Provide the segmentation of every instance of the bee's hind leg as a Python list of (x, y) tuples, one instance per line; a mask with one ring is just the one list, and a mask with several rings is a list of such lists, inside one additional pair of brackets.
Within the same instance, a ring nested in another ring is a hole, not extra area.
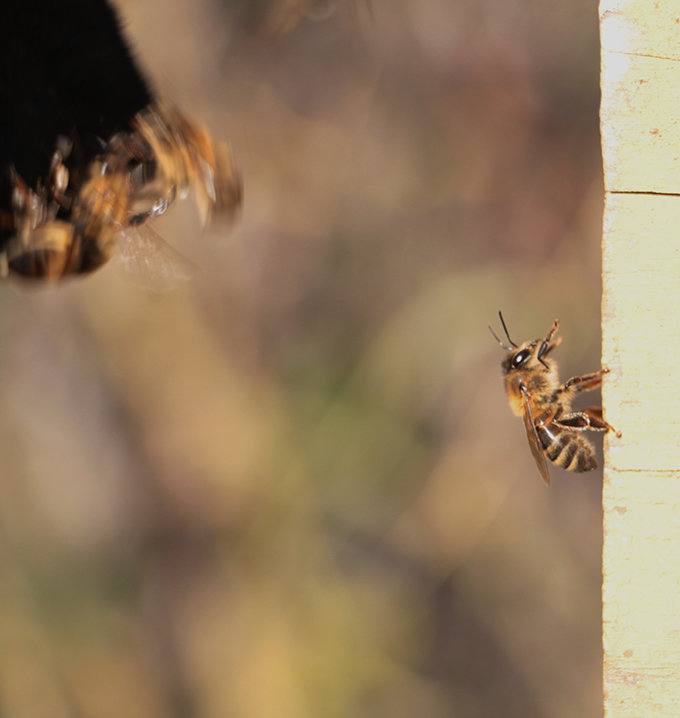
[(610, 431), (620, 438), (621, 433), (615, 430), (609, 423), (604, 420), (602, 407), (591, 407), (586, 409), (571, 412), (560, 416), (556, 423), (564, 428), (576, 430)]

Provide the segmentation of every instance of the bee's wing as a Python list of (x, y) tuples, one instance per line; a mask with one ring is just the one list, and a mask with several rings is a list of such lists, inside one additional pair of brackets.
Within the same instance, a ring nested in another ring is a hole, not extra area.
[(148, 225), (142, 225), (138, 227), (121, 229), (117, 242), (117, 252), (119, 260), (123, 265), (127, 275), (132, 281), (143, 289), (152, 293), (164, 293), (175, 289), (184, 282), (188, 281), (196, 274), (197, 268), (193, 263), (172, 247)]
[(550, 485), (550, 479), (547, 461), (538, 436), (527, 389), (522, 385), (521, 389), (524, 402), (524, 407), (523, 416), (525, 428), (529, 445), (540, 474), (547, 486)]

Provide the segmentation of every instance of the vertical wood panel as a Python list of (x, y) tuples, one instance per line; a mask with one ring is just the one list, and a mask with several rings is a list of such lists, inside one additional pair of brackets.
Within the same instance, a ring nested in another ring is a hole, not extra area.
[(680, 0), (602, 0), (600, 7), (602, 50), (602, 140), (605, 177), (605, 202), (603, 244), (603, 363), (612, 370), (602, 390), (607, 419), (623, 433), (622, 439), (607, 438), (604, 492), (603, 623), (605, 718), (678, 718), (680, 714), (680, 195)]

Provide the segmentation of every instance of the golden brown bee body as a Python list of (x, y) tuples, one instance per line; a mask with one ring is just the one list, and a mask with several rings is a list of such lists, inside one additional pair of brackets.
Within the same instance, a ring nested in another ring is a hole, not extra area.
[(204, 224), (215, 214), (228, 215), (239, 207), (242, 197), (242, 185), (227, 144), (213, 142), (206, 130), (169, 106), (152, 104), (132, 117), (129, 131), (119, 132), (102, 144), (102, 151), (84, 168), (70, 174), (66, 164), (72, 149), (68, 139), (60, 136), (52, 158), (48, 177), (35, 188), (29, 188), (15, 172), (12, 176), (12, 217), (3, 221), (10, 226), (12, 235), (0, 252), (0, 272), (38, 279), (58, 279), (68, 275), (90, 273), (108, 261), (114, 250), (117, 235), (127, 230), (134, 231), (165, 212), (177, 200), (193, 190)]
[(584, 472), (597, 468), (597, 463), (593, 447), (583, 434), (586, 430), (604, 432), (614, 429), (603, 419), (601, 407), (593, 407), (574, 411), (570, 406), (576, 394), (597, 388), (602, 383), (602, 376), (610, 370), (603, 368), (596, 372), (574, 377), (563, 383), (560, 381), (557, 363), (550, 355), (561, 342), (561, 337), (554, 338), (558, 330), (559, 322), (556, 318), (546, 337), (533, 340), (517, 345), (510, 338), (502, 314), (498, 313), (509, 344), (504, 344), (491, 329), (492, 335), (509, 354), (501, 364), (510, 408), (515, 415), (523, 419), (531, 451), (543, 480), (549, 485), (550, 480), (546, 458), (555, 464), (569, 471)]

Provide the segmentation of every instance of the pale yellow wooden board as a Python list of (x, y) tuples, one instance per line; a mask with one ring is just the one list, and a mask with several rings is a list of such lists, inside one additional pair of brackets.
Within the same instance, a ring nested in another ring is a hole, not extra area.
[(680, 186), (680, 114), (677, 107), (680, 94), (680, 0), (602, 0), (600, 7), (602, 58), (602, 105), (601, 110), (605, 189), (616, 191), (641, 191), (678, 193)]
[(607, 439), (604, 495), (603, 622), (605, 713), (606, 718), (680, 718), (680, 195), (680, 0), (617, 2), (606, 0), (600, 6), (602, 49), (602, 140), (606, 190), (603, 245), (603, 364), (612, 370), (602, 390), (607, 419), (624, 435)]
[(604, 494), (603, 621), (605, 714), (608, 718), (679, 717), (680, 713), (680, 310), (677, 288), (680, 276), (680, 201), (677, 197), (618, 194), (607, 196), (605, 212), (603, 332), (603, 364), (612, 370), (602, 390), (607, 419), (624, 434), (620, 440), (610, 436), (607, 442)]

